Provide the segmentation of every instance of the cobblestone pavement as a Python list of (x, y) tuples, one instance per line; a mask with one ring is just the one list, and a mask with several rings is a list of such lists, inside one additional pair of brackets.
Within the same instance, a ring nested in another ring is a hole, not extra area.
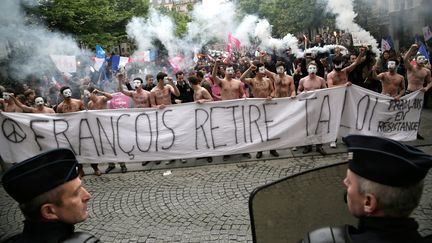
[[(315, 167), (345, 160), (345, 154), (340, 153), (323, 157), (319, 156), (314, 156), (250, 162), (240, 162), (235, 164), (215, 165), (200, 167), (171, 169), (172, 174), (164, 176), (165, 170), (142, 171), (104, 175), (100, 177), (92, 176), (84, 176), (84, 185), (92, 193), (92, 199), (89, 204), (90, 217), (86, 222), (78, 225), (77, 229), (91, 232), (105, 242), (247, 242), (252, 240), (248, 210), (248, 198), (251, 191), (256, 187), (286, 176), (310, 169)], [(5, 193), (1, 187), (0, 196), (0, 213), (2, 234), (19, 231), (22, 218), (16, 205)], [(432, 173), (429, 173), (426, 182), (425, 193), (421, 205), (414, 214), (421, 225), (421, 233), (426, 234), (432, 234)]]
[[(185, 164), (178, 162), (168, 165), (162, 164), (157, 166), (152, 163), (143, 168), (140, 163), (128, 165), (129, 172), (125, 174), (119, 173), (105, 174), (100, 177), (90, 175), (83, 177), (83, 183), (92, 195), (92, 199), (89, 204), (89, 220), (78, 225), (76, 229), (93, 233), (104, 242), (248, 242), (252, 240), (248, 206), (248, 199), (251, 192), (256, 187), (290, 175), (321, 166), (346, 160), (345, 146), (341, 145), (332, 151), (326, 144), (326, 149), (333, 153), (323, 157), (315, 153), (304, 157), (300, 151), (280, 150), (281, 158), (271, 159), (264, 153), (264, 160), (257, 161), (236, 156), (225, 162), (216, 157), (212, 165), (203, 160), (190, 160)], [(0, 187), (0, 239), (21, 230), (22, 217), (15, 202), (5, 194), (3, 187)], [(420, 224), (420, 232), (424, 235), (432, 234), (432, 171), (430, 171), (425, 182), (424, 194), (420, 205), (413, 214)], [(422, 135), (431, 135), (432, 112), (428, 112), (422, 122)], [(412, 143), (430, 153), (432, 153), (432, 139), (421, 140)], [(90, 174), (91, 170), (87, 167), (86, 172)], [(170, 175), (163, 175), (170, 170)], [(102, 170), (107, 166), (101, 165)]]

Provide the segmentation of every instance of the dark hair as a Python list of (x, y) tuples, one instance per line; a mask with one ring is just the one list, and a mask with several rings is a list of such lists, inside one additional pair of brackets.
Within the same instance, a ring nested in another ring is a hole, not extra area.
[(336, 56), (333, 60), (333, 64), (338, 65), (343, 62), (343, 58), (340, 56)]
[(148, 79), (153, 78), (153, 75), (151, 74), (147, 74), (145, 77), (146, 80), (150, 80)]
[(24, 95), (26, 98), (30, 95), (33, 94), (35, 94), (35, 91), (31, 89), (27, 89), (24, 93)]
[(196, 74), (196, 76), (202, 79), (203, 77), (204, 79), (204, 73), (201, 71), (197, 71)]
[(167, 74), (163, 72), (159, 72), (156, 77), (157, 77), (157, 81), (163, 80), (166, 76), (169, 76)]
[(282, 61), (277, 61), (276, 63), (276, 67), (282, 66), (285, 67), (285, 63)]
[(189, 76), (188, 79), (189, 83), (193, 84), (191, 85), (196, 85), (200, 83), (200, 81), (197, 77), (193, 76)]
[(136, 77), (132, 80), (134, 81), (135, 80), (139, 80), (142, 84), (143, 82), (143, 81), (140, 77)]
[(399, 62), (396, 57), (389, 57), (388, 61), (394, 61), (396, 64), (396, 66), (399, 65)]
[(179, 75), (183, 75), (184, 74), (183, 71), (177, 71), (179, 72), (175, 73), (176, 78), (178, 78)]
[(96, 89), (93, 87), (88, 87), (87, 90), (91, 93)]
[(14, 93), (15, 95), (15, 90), (14, 90), (11, 88), (5, 88), (7, 89), (3, 92), (10, 93)]
[(63, 91), (67, 89), (72, 89), (68, 86), (64, 86), (60, 88), (60, 94), (63, 94)]

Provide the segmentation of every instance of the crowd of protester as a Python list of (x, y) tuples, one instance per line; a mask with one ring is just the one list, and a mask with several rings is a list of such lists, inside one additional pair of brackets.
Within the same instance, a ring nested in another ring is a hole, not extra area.
[[(313, 41), (300, 36), (298, 45), (305, 53), (300, 59), (288, 50), (283, 51), (252, 49), (227, 55), (222, 51), (212, 55), (204, 53), (197, 56), (194, 66), (187, 67), (182, 70), (177, 70), (169, 65), (167, 59), (159, 59), (155, 62), (128, 64), (114, 73), (108, 61), (102, 72), (78, 72), (74, 75), (66, 73), (29, 78), (20, 88), (0, 86), (0, 109), (5, 112), (61, 113), (72, 112), (88, 109), (107, 109), (113, 92), (121, 92), (132, 99), (131, 107), (141, 108), (152, 107), (163, 108), (169, 105), (191, 102), (214, 102), (222, 100), (257, 97), (256, 98), (292, 97), (301, 92), (330, 87), (354, 84), (399, 99), (406, 93), (420, 90), (429, 91), (431, 86), (430, 63), (422, 55), (417, 53), (418, 46), (414, 44), (407, 52), (401, 53), (394, 50), (385, 51), (378, 57), (367, 47), (353, 47), (348, 33), (341, 32), (333, 35), (324, 33), (316, 35)], [(326, 156), (326, 152), (319, 143), (316, 147), (316, 151)], [(91, 164), (97, 176), (101, 174), (97, 164)], [(313, 148), (307, 145), (302, 153), (309, 153)], [(276, 150), (271, 150), (270, 154), (276, 157), (280, 156)], [(116, 166), (111, 163), (106, 171), (108, 173)], [(127, 172), (125, 164), (121, 163), (121, 172)], [(323, 48), (327, 45), (336, 45), (335, 49)], [(257, 152), (256, 158), (262, 158), (262, 152)], [(251, 154), (242, 154), (250, 159)], [(330, 147), (336, 147), (336, 143), (332, 143)], [(81, 166), (79, 173), (84, 174)], [(144, 166), (150, 162), (143, 162)], [(206, 159), (211, 162), (211, 158)]]

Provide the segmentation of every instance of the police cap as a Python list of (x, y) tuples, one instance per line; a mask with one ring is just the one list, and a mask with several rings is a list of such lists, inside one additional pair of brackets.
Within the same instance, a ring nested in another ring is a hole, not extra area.
[(73, 152), (68, 149), (61, 148), (48, 151), (30, 158), (14, 165), (5, 172), (2, 179), (3, 187), (8, 194), (19, 203), (24, 203), (29, 201), (39, 195), (76, 178), (78, 176), (77, 169), (77, 165), (78, 163)]
[(348, 165), (349, 169), (358, 175), (369, 180), (385, 185), (396, 187), (404, 187), (416, 184), (422, 180), (427, 175), (428, 171), (432, 166), (432, 157), (415, 147), (408, 145), (389, 139), (385, 138), (361, 135), (350, 135), (342, 139), (348, 145), (348, 151), (353, 155), (349, 157)]

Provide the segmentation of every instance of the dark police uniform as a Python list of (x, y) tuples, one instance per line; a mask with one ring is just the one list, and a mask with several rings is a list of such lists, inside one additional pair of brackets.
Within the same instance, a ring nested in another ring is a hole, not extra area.
[[(348, 150), (352, 156), (348, 162), (349, 169), (356, 174), (368, 180), (384, 185), (395, 187), (408, 187), (419, 183), (427, 175), (428, 171), (432, 166), (432, 156), (431, 156), (412, 146), (403, 144), (393, 140), (377, 137), (358, 135), (351, 135), (342, 139), (348, 145)], [(354, 242), (381, 243), (432, 243), (432, 236), (424, 238), (418, 232), (418, 223), (412, 218), (400, 218), (378, 217), (366, 216), (359, 218), (358, 228), (348, 225), (340, 227), (326, 227), (309, 232), (301, 242), (306, 243)]]
[[(78, 163), (72, 151), (67, 149), (56, 149), (43, 153), (16, 164), (7, 170), (2, 178), (2, 183), (5, 190), (11, 197), (19, 203), (28, 203), (34, 198), (78, 177), (77, 167)], [(54, 243), (63, 242), (72, 243), (85, 242), (87, 243), (100, 242), (98, 238), (90, 234), (82, 232), (74, 232), (74, 225), (60, 222), (52, 222), (29, 220), (25, 220), (23, 232), (6, 240), (5, 242), (22, 243)]]

